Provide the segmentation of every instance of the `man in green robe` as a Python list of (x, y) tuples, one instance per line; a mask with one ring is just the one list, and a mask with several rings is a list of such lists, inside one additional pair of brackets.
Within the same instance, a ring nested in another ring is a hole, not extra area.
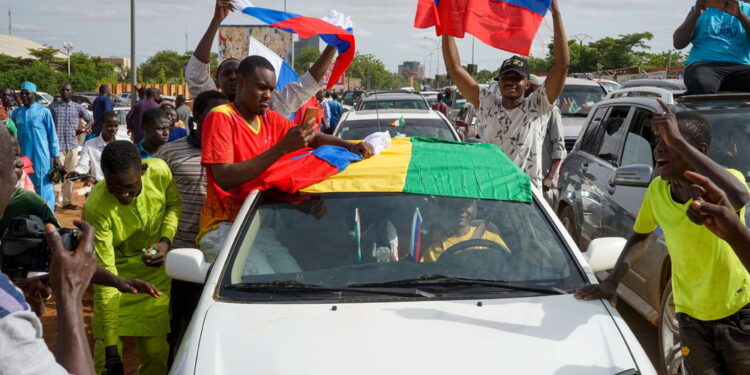
[(167, 359), (169, 348), (166, 338), (169, 328), (169, 302), (170, 280), (166, 274), (163, 263), (177, 229), (182, 204), (169, 168), (165, 162), (160, 159), (141, 160), (140, 155), (134, 144), (126, 141), (113, 141), (104, 148), (101, 159), (101, 166), (105, 179), (93, 188), (85, 208), (85, 218), (96, 230), (94, 241), (99, 265), (122, 278), (138, 278), (153, 284), (165, 294), (158, 298), (137, 294), (122, 294), (114, 288), (95, 286), (93, 329), (95, 342), (94, 357), (97, 373), (100, 373), (106, 362), (108, 368), (121, 363), (122, 337), (138, 337), (137, 348), (140, 374), (165, 374), (167, 370)]

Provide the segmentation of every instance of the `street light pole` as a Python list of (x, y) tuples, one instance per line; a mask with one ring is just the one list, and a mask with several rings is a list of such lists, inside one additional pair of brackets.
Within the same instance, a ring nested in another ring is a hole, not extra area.
[[(430, 41), (434, 43), (435, 43), (435, 50), (440, 50), (441, 46), (440, 47), (440, 42), (437, 40), (432, 39), (427, 37), (423, 37), (423, 39)], [(436, 76), (439, 75), (439, 57), (440, 53), (438, 52), (436, 55), (436, 64), (435, 66), (436, 70), (435, 72)]]
[(70, 59), (71, 53), (73, 49), (73, 44), (68, 42), (64, 42), (63, 44), (63, 48), (65, 49), (67, 56), (67, 65), (68, 75), (72, 74), (71, 73)]
[(136, 48), (135, 9), (135, 0), (131, 0), (131, 20), (131, 52), (130, 56), (131, 60), (131, 96), (130, 98), (131, 108), (135, 105), (137, 97), (137, 75), (136, 52)]

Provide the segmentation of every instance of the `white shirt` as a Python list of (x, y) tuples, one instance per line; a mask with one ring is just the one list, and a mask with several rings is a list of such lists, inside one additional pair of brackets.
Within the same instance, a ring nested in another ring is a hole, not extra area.
[[(285, 87), (275, 93), (270, 104), (270, 108), (284, 117), (287, 118), (319, 91), (323, 88), (308, 71), (298, 81), (287, 84)], [(194, 98), (203, 91), (217, 90), (215, 82), (210, 76), (209, 71), (209, 65), (202, 62), (192, 55), (185, 69), (185, 74), (190, 96)]]
[[(74, 169), (74, 171), (80, 174), (91, 174), (99, 181), (105, 180), (101, 167), (101, 155), (103, 150), (107, 144), (102, 137), (101, 135), (85, 142), (80, 153), (77, 165)], [(130, 141), (129, 138), (116, 135), (114, 140), (125, 140)]]
[(533, 184), (541, 189), (543, 180), (542, 173), (542, 146), (548, 122), (552, 112), (553, 105), (549, 103), (545, 87), (543, 86), (525, 98), (521, 105), (509, 110), (502, 107), (502, 101), (495, 96), (493, 92), (483, 88), (480, 92), (480, 103), (477, 115), (481, 123), (478, 130), (482, 140), (499, 146), (514, 163), (518, 166), (530, 177)]

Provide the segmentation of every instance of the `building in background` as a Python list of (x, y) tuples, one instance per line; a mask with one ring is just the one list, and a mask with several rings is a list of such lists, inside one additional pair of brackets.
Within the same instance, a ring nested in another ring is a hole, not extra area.
[[(0, 54), (4, 54), (16, 58), (35, 59), (32, 55), (28, 54), (30, 49), (37, 49), (48, 48), (50, 47), (28, 39), (6, 34), (0, 34)], [(55, 56), (64, 59), (68, 56), (62, 52), (58, 52)]]
[(424, 68), (419, 62), (415, 61), (405, 61), (400, 65), (398, 67), (398, 74), (405, 75), (410, 75), (417, 78), (424, 78)]
[(311, 47), (319, 50), (320, 46), (320, 38), (317, 36), (313, 36), (313, 37), (301, 39), (294, 42), (294, 56), (300, 56), (302, 50), (306, 48)]
[(130, 59), (129, 58), (119, 57), (101, 57), (101, 60), (115, 65), (118, 66), (123, 69), (130, 69), (131, 65)]

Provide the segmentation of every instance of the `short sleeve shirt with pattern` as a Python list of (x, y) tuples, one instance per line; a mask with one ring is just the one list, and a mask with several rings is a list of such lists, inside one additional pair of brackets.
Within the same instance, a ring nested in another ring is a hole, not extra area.
[(530, 177), (533, 184), (541, 189), (542, 181), (542, 147), (548, 120), (552, 112), (553, 105), (549, 103), (546, 88), (542, 86), (526, 98), (521, 105), (512, 109), (503, 109), (501, 99), (498, 99), (492, 91), (483, 88), (480, 92), (480, 103), (477, 115), (481, 123), (479, 134), (483, 141), (492, 143), (502, 148), (506, 155)]
[(246, 183), (239, 187), (226, 191), (220, 188), (214, 178), (210, 164), (232, 164), (245, 161), (253, 158), (268, 150), (282, 140), (293, 123), (274, 111), (267, 110), (264, 115), (256, 117), (258, 121), (252, 125), (247, 122), (231, 102), (214, 108), (202, 123), (201, 138), (202, 163), (206, 169), (207, 184), (207, 192), (206, 201), (201, 211), (200, 220), (200, 231), (196, 243), (208, 232), (215, 229), (223, 222), (230, 222), (234, 220), (246, 197), (254, 189), (252, 184)]

